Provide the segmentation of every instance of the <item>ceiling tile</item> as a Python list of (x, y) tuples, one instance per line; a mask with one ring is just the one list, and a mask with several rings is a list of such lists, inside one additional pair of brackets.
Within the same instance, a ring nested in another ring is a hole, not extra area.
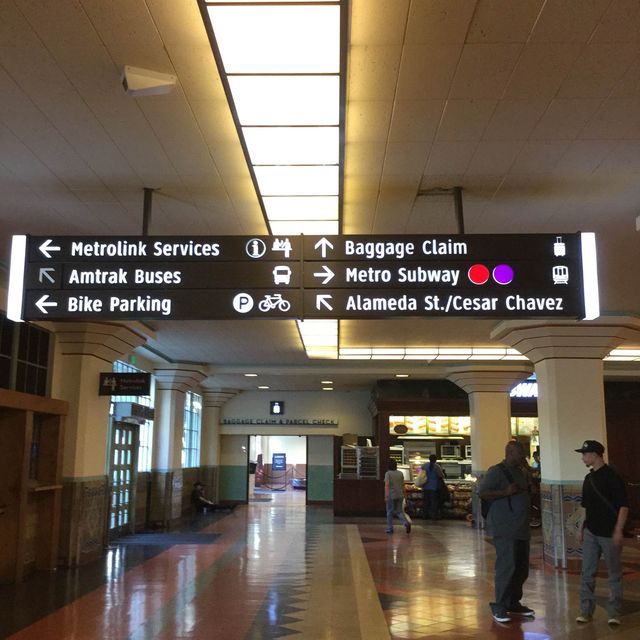
[(431, 175), (464, 174), (474, 153), (477, 146), (477, 142), (469, 141), (436, 141), (433, 145), (424, 174)]
[(619, 98), (640, 98), (640, 55), (635, 58), (635, 59), (624, 74), (618, 81), (616, 85), (613, 89), (610, 97)]
[(362, 141), (377, 141), (384, 142), (388, 139), (393, 103), (389, 101), (354, 101), (348, 102), (346, 121), (346, 138), (347, 150), (351, 140)]
[(397, 98), (404, 99), (424, 100), (431, 99), (444, 99), (448, 97), (451, 83), (461, 54), (462, 46), (454, 44), (435, 44), (431, 45), (407, 45), (403, 49), (397, 88)]
[(537, 100), (532, 98), (527, 100), (503, 100), (499, 101), (483, 134), (483, 138), (489, 140), (526, 140), (538, 121), (542, 116), (548, 104), (548, 100)]
[(635, 0), (613, 0), (609, 4), (606, 11), (592, 36), (591, 42), (606, 42), (610, 43), (623, 42), (640, 42), (640, 4)]
[(518, 155), (522, 147), (525, 143), (522, 141), (489, 141), (483, 140), (479, 144), (475, 151), (467, 170), (465, 177), (471, 175), (498, 175), (507, 173)]
[(552, 172), (569, 145), (569, 141), (528, 141), (523, 147), (519, 155), (511, 168), (510, 173), (515, 174), (535, 174)]
[(547, 0), (533, 30), (531, 41), (537, 43), (583, 43), (588, 41), (611, 0)]
[(504, 99), (519, 99), (526, 98), (540, 100), (553, 98), (557, 91), (582, 49), (580, 44), (527, 43), (524, 48), (504, 93)]
[(602, 103), (601, 99), (557, 99), (551, 101), (547, 110), (541, 118), (531, 134), (531, 139), (538, 140), (572, 139), (576, 138), (586, 123), (594, 114)]
[(589, 176), (603, 161), (616, 143), (610, 140), (573, 140), (556, 166), (556, 173), (563, 174)]
[(412, 44), (455, 43), (462, 44), (465, 40), (469, 25), (475, 9), (476, 0), (429, 0), (418, 2), (411, 2), (409, 21), (407, 28), (406, 39), (407, 43)]
[(357, 101), (368, 100), (393, 100), (395, 93), (395, 80), (397, 76), (400, 60), (401, 46), (374, 46), (368, 45), (366, 46), (352, 46), (350, 50), (349, 69), (350, 87), (349, 94), (350, 98)]
[(383, 166), (386, 149), (386, 143), (382, 142), (373, 142), (363, 141), (349, 143), (346, 148), (344, 170), (345, 176), (359, 176), (363, 175), (376, 176), (380, 176)]
[(350, 41), (351, 45), (389, 45), (400, 44), (404, 41), (407, 19), (409, 0), (351, 0), (350, 4), (351, 14), (351, 24)]
[(624, 45), (617, 44), (589, 44), (583, 50), (559, 88), (557, 96), (563, 98), (583, 98), (608, 97), (616, 83), (625, 73), (637, 57), (638, 53), (638, 48), (636, 44), (628, 44)]
[(395, 142), (428, 142), (432, 141), (443, 114), (445, 100), (397, 100), (394, 104), (389, 136), (389, 140)]
[(482, 136), (485, 129), (497, 105), (497, 100), (447, 100), (442, 120), (436, 134), (436, 140), (440, 141), (451, 140), (479, 140)]
[(519, 0), (515, 2), (511, 0), (479, 0), (466, 39), (466, 43), (523, 43), (527, 41), (541, 9), (544, 4), (544, 0)]
[(640, 102), (640, 98), (621, 99), (613, 98), (605, 101), (598, 111), (585, 127), (579, 137), (583, 139), (615, 139), (640, 138)]
[(500, 98), (512, 72), (522, 48), (522, 44), (466, 44), (463, 49), (462, 54), (451, 85), (450, 98)]

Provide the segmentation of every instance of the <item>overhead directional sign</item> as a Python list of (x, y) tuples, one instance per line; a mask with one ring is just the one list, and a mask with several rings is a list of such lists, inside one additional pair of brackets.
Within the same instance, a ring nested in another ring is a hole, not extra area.
[(501, 234), (496, 235), (342, 236), (90, 237), (47, 237), (13, 236), (8, 312), (10, 319), (156, 319), (299, 318), (379, 318), (404, 316), (549, 317), (594, 318), (599, 314), (594, 234)]

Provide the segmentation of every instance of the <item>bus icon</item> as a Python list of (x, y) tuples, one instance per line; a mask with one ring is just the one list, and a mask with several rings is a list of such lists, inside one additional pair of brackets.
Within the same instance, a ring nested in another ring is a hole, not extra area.
[(273, 270), (273, 274), (274, 284), (279, 285), (277, 284), (289, 285), (290, 283), (292, 270), (287, 266), (276, 266)]

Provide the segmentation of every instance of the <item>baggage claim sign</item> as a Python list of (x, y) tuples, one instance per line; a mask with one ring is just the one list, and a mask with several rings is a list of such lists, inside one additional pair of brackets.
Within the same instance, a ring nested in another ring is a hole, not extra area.
[(290, 318), (389, 318), (403, 316), (459, 316), (497, 318), (565, 317), (591, 320), (599, 315), (595, 238), (593, 233), (570, 234), (428, 235), (353, 236), (79, 237), (38, 237), (21, 235), (13, 237), (8, 307), (8, 317), (13, 320), (169, 319)]

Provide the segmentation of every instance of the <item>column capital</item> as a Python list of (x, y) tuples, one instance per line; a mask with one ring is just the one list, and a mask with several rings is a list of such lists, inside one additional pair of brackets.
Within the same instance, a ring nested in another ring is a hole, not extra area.
[(60, 354), (64, 356), (77, 355), (93, 356), (111, 363), (132, 352), (138, 347), (146, 343), (147, 339), (155, 337), (155, 333), (138, 323), (77, 322), (54, 322), (53, 324), (57, 345)]
[(506, 393), (517, 383), (529, 377), (533, 371), (533, 366), (524, 363), (522, 364), (506, 365), (502, 364), (493, 366), (485, 364), (469, 365), (463, 365), (447, 368), (447, 378), (469, 394), (481, 392)]
[(219, 408), (232, 398), (241, 393), (240, 390), (226, 388), (220, 388), (218, 389), (205, 389), (202, 394), (203, 398), (203, 407), (212, 408)]
[(159, 391), (174, 391), (185, 392), (201, 384), (207, 377), (204, 367), (197, 365), (175, 363), (177, 364), (165, 365), (154, 369), (154, 374), (156, 381), (156, 386)]
[(602, 316), (592, 321), (562, 320), (536, 321), (504, 321), (497, 325), (491, 333), (491, 338), (498, 340), (516, 349), (534, 363), (549, 359), (567, 358), (574, 359), (596, 359), (601, 360), (608, 355), (611, 350), (627, 342), (634, 344), (640, 343), (640, 318), (636, 316)]

